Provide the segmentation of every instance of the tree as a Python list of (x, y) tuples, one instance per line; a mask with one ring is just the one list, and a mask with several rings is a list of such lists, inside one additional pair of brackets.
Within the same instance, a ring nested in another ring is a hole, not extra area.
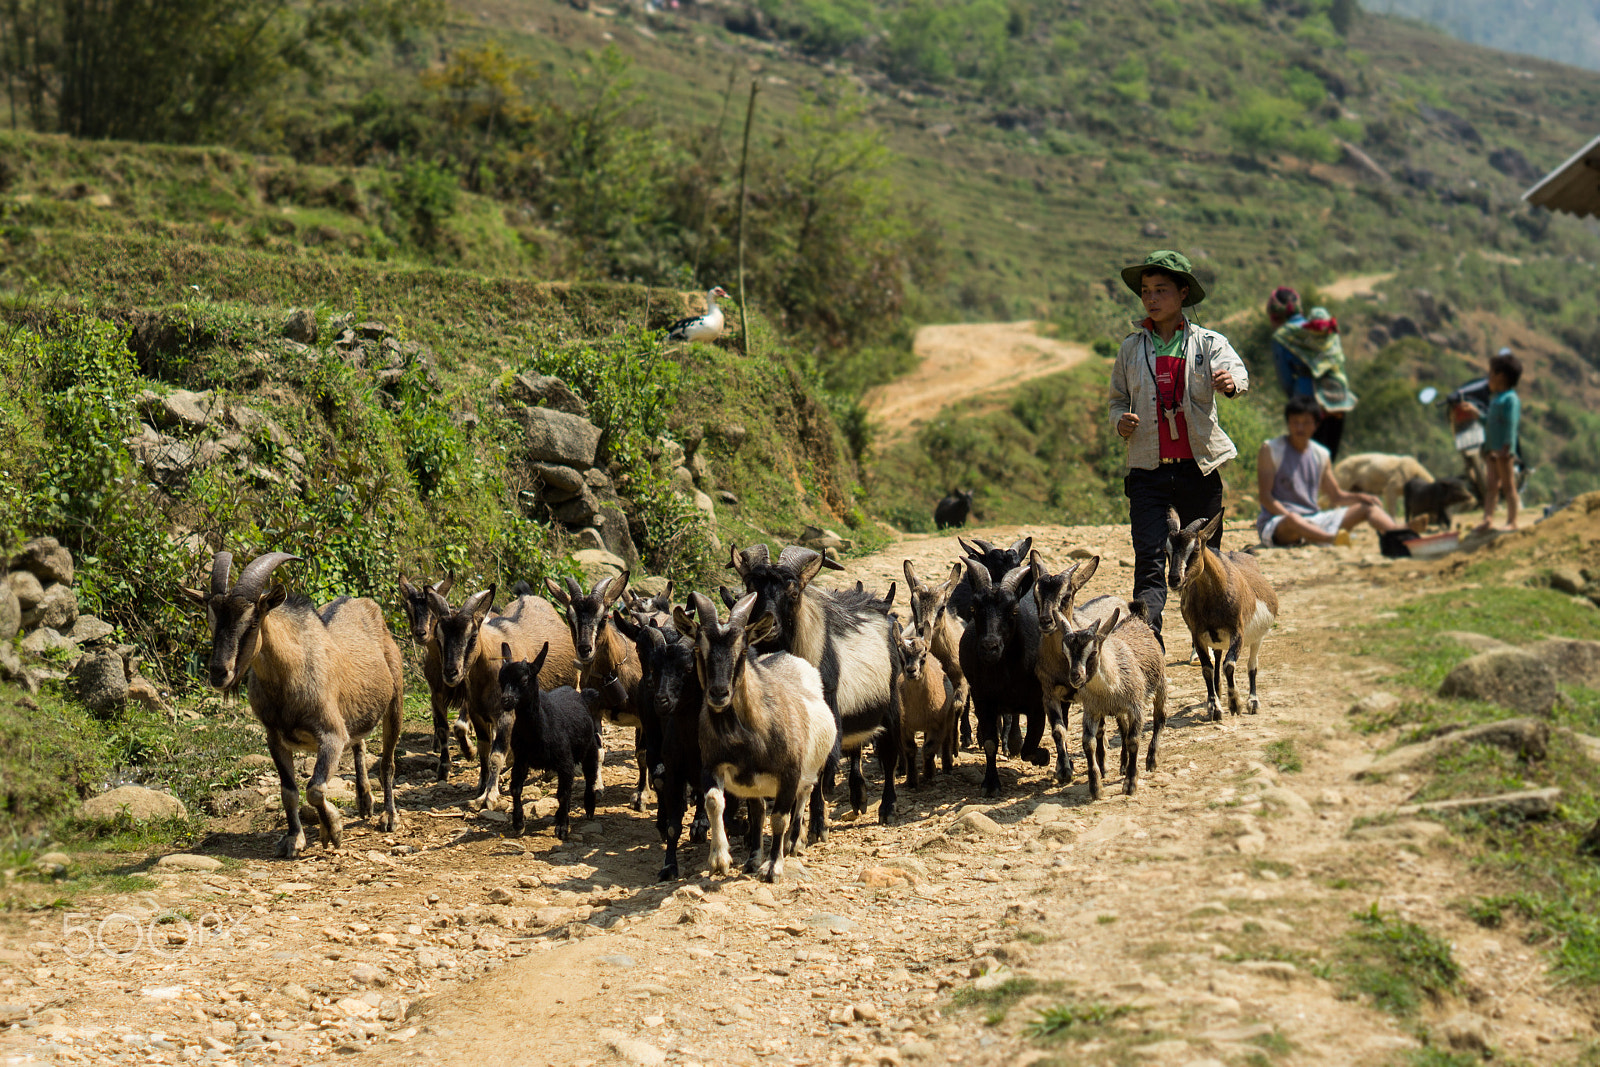
[(1360, 12), (1359, 0), (1332, 0), (1329, 12), (1329, 18), (1336, 31), (1343, 37), (1348, 37), (1354, 23)]
[(341, 53), (366, 50), (382, 39), (395, 40), (438, 19), (441, 0), (191, 0), (9, 0), (0, 7), (0, 33), (12, 102), (21, 96), (33, 127), (81, 137), (186, 142), (227, 135), (297, 71), (318, 78)]

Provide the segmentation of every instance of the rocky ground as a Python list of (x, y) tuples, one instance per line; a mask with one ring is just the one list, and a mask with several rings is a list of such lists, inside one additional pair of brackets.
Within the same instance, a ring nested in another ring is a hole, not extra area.
[[(270, 859), (282, 813), (267, 811), (221, 819), (196, 854), (137, 860), (128, 869), (154, 879), (149, 891), (81, 899), (73, 912), (11, 910), (0, 921), (1, 1054), (6, 1062), (278, 1064), (356, 1052), (375, 1059), (488, 1064), (712, 1064), (1109, 1062), (1325, 1064), (1397, 1062), (1417, 1041), (1390, 1017), (1347, 998), (1316, 973), (1357, 912), (1375, 902), (1451, 940), (1464, 972), (1464, 995), (1429, 1009), (1433, 1033), (1463, 1051), (1488, 1046), (1538, 1062), (1572, 1060), (1589, 1043), (1593, 1020), (1546, 978), (1544, 959), (1508, 931), (1483, 931), (1451, 905), (1473, 891), (1473, 877), (1440, 841), (1436, 822), (1363, 819), (1389, 812), (1411, 792), (1404, 773), (1374, 785), (1355, 779), (1379, 743), (1346, 728), (1346, 709), (1385, 684), (1385, 666), (1352, 658), (1347, 633), (1437, 573), (1412, 561), (1388, 562), (1359, 537), (1353, 550), (1280, 550), (1262, 558), (1283, 605), (1262, 659), (1263, 713), (1211, 724), (1189, 708), (1204, 696), (1199, 670), (1176, 658), (1168, 665), (1173, 705), (1159, 766), (1130, 798), (1114, 790), (1092, 805), (1081, 780), (1063, 790), (1035, 767), (1006, 762), (1000, 800), (979, 802), (980, 757), (963, 752), (956, 773), (902, 794), (896, 825), (836, 821), (833, 837), (804, 857), (804, 874), (770, 887), (743, 877), (655, 882), (661, 854), (651, 820), (625, 808), (632, 772), (630, 737), (613, 737), (602, 810), (563, 846), (540, 817), (524, 837), (507, 837), (505, 812), (465, 813), (474, 767), (435, 784), (421, 732), (406, 737), (401, 831), (381, 835), (352, 817), (342, 849), (289, 862)], [(1055, 527), (974, 531), (994, 541), (1030, 534), (1053, 560), (1084, 544), (1107, 557), (1088, 593), (1126, 590), (1130, 557), (1123, 529)], [(928, 537), (851, 564), (842, 581), (899, 579), (902, 558), (937, 574), (953, 555), (953, 540)], [(1025, 1031), (1038, 1009), (1062, 1003), (1106, 1009), (1060, 1043), (1042, 1046)], [(1292, 739), (1305, 768), (1280, 774), (1263, 750)], [(704, 847), (685, 849), (685, 870), (703, 871)], [(1165, 625), (1184, 642), (1174, 602)]]

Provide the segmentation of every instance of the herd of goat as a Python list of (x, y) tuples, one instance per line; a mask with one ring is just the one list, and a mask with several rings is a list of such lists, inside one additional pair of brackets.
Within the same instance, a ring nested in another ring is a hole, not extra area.
[[(473, 809), (495, 806), (509, 756), (512, 829), (524, 827), (522, 795), (530, 770), (557, 776), (555, 833), (567, 837), (574, 779), (584, 775), (584, 811), (592, 819), (604, 761), (602, 723), (635, 729), (637, 770), (630, 806), (642, 812), (653, 788), (665, 858), (660, 878), (676, 878), (683, 818), (694, 801), (690, 841), (710, 840), (710, 871), (732, 870), (728, 833), (742, 822), (728, 799), (744, 799), (745, 868), (769, 880), (782, 876), (784, 857), (828, 836), (826, 792), (844, 758), (854, 812), (868, 810), (862, 750), (872, 740), (884, 772), (877, 819), (891, 822), (901, 764), (908, 788), (954, 764), (956, 748), (977, 742), (985, 755), (984, 796), (999, 795), (1001, 750), (1040, 767), (1051, 764), (1043, 743), (1048, 726), (1058, 783), (1073, 780), (1066, 712), (1074, 699), (1082, 708), (1082, 747), (1091, 800), (1101, 796), (1107, 718), (1118, 725), (1123, 792), (1135, 793), (1144, 720), (1153, 721), (1143, 766), (1153, 771), (1166, 714), (1165, 655), (1140, 600), (1107, 595), (1077, 602), (1100, 557), (1052, 573), (1026, 537), (1005, 548), (974, 538), (941, 582), (923, 581), (906, 560), (910, 621), (894, 614), (895, 584), (882, 596), (861, 587), (825, 591), (814, 580), (832, 561), (809, 549), (789, 545), (774, 562), (765, 544), (730, 552), (744, 592), (721, 589), (726, 614), (700, 592), (674, 606), (670, 589), (651, 598), (629, 592), (627, 573), (584, 589), (574, 580), (546, 582), (550, 600), (524, 593), (496, 611), (493, 585), (451, 607), (449, 579), (430, 586), (399, 579), (402, 602), (430, 690), (438, 779), (449, 777), (453, 747), (480, 764)], [(348, 746), (354, 755), (358, 813), (374, 814), (364, 741), (380, 728), (381, 831), (396, 829), (395, 755), (402, 719), (402, 657), (377, 602), (344, 596), (320, 607), (271, 580), (275, 568), (298, 557), (275, 551), (257, 557), (232, 581), (232, 556), (221, 551), (214, 557), (209, 591), (184, 590), (207, 611), (212, 637), (209, 684), (231, 690), (249, 674), (249, 697), (278, 772), (288, 827), (277, 854), (292, 858), (306, 847), (293, 755), (316, 754), (305, 796), (327, 847), (339, 846), (342, 820), (323, 792)], [(1249, 711), (1257, 711), (1258, 650), (1277, 613), (1277, 598), (1248, 552), (1218, 553), (1205, 545), (1223, 516), (1182, 524), (1169, 515), (1169, 574), (1204, 673), (1209, 718), (1221, 720), (1224, 682), (1230, 713), (1241, 711), (1234, 666), (1248, 652)]]

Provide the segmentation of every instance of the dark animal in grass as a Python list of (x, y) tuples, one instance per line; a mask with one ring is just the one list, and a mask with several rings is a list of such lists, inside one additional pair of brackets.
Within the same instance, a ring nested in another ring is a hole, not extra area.
[(1405, 515), (1408, 522), (1425, 517), (1428, 525), (1451, 526), (1450, 508), (1471, 503), (1475, 500), (1471, 485), (1465, 478), (1446, 478), (1431, 482), (1422, 478), (1411, 478), (1404, 486)]
[[(757, 594), (752, 618), (773, 617), (757, 646), (761, 651), (788, 651), (820, 671), (824, 697), (839, 724), (837, 757), (841, 753), (849, 759), (849, 785), (853, 809), (858, 814), (866, 810), (866, 786), (861, 753), (866, 742), (873, 740), (885, 777), (878, 813), (880, 824), (892, 823), (895, 806), (895, 779), (900, 753), (900, 704), (901, 656), (893, 619), (885, 613), (884, 602), (865, 591), (825, 591), (811, 585), (825, 561), (820, 554), (799, 546), (786, 546), (776, 563), (771, 562), (766, 544), (731, 552), (731, 564), (745, 581), (746, 592)], [(818, 781), (811, 809), (810, 840), (821, 840), (827, 829), (822, 816), (822, 792), (830, 777), (827, 773)]]
[(434, 751), (438, 756), (437, 779), (444, 782), (450, 775), (450, 735), (452, 731), (448, 712), (456, 710), (453, 732), (464, 760), (472, 760), (474, 752), (465, 715), (465, 685), (447, 686), (442, 681), (440, 648), (436, 632), (435, 619), (428, 597), (429, 590), (442, 597), (447, 595), (453, 583), (449, 576), (431, 586), (414, 586), (401, 574), (398, 583), (411, 637), (423, 654), (423, 676), (429, 687), (434, 735)]
[(386, 803), (375, 827), (388, 833), (400, 825), (394, 799), (395, 751), (400, 733), (403, 695), (401, 654), (386, 625), (381, 607), (372, 599), (340, 597), (318, 608), (305, 596), (289, 594), (281, 584), (266, 585), (275, 567), (300, 558), (280, 551), (256, 557), (230, 586), (231, 553), (217, 552), (213, 561), (209, 593), (185, 588), (181, 592), (206, 609), (212, 636), (207, 678), (214, 689), (229, 691), (249, 674), (249, 704), (265, 731), (268, 748), (278, 773), (288, 827), (276, 850), (279, 857), (294, 858), (306, 847), (294, 761), (295, 752), (314, 752), (317, 758), (304, 794), (319, 823), (323, 846), (337, 849), (342, 839), (342, 816), (326, 801), (325, 786), (348, 745), (355, 767), (358, 814), (370, 818), (374, 809), (365, 756), (365, 737), (381, 727), (383, 745), (378, 769)]
[(937, 529), (957, 528), (965, 525), (972, 509), (974, 493), (970, 490), (956, 488), (951, 490), (950, 494), (940, 500), (934, 510), (933, 518)]
[(585, 779), (584, 804), (585, 818), (593, 819), (599, 778), (600, 742), (590, 707), (597, 695), (592, 691), (580, 692), (566, 685), (546, 692), (540, 688), (539, 675), (550, 649), (546, 642), (531, 662), (514, 659), (511, 646), (502, 642), (498, 677), (500, 697), (507, 715), (513, 718), (510, 740), (511, 757), (511, 831), (520, 833), (524, 826), (522, 793), (530, 770), (552, 771), (557, 778), (554, 832), (563, 841), (570, 833), (569, 815), (575, 774), (580, 767)]
[(1019, 623), (1020, 602), (1034, 581), (1030, 568), (1020, 565), (996, 582), (978, 561), (966, 562), (973, 618), (961, 636), (959, 651), (962, 672), (969, 685), (978, 738), (987, 759), (982, 791), (986, 797), (999, 796), (1001, 785), (996, 766), (1001, 722), (1006, 716), (1029, 717), (1029, 742), (1022, 749), (1033, 753), (1038, 766), (1050, 761), (1038, 743), (1043, 731), (1042, 696), (1036, 673), (1026, 664)]

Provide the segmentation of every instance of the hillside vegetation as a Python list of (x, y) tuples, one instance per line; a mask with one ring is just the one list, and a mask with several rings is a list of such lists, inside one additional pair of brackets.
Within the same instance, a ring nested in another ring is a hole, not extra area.
[(1372, 11), (1413, 17), (1439, 27), (1464, 40), (1489, 47), (1593, 69), (1600, 65), (1600, 13), (1591, 6), (1570, 0), (1365, 0), (1365, 7)]
[[(787, 540), (815, 522), (873, 541), (872, 510), (912, 527), (952, 482), (979, 483), (988, 520), (1118, 518), (1119, 454), (1101, 419), (1103, 367), (1083, 367), (1008, 398), (951, 407), (890, 452), (875, 454), (860, 392), (905, 367), (916, 322), (1032, 314), (1108, 352), (1134, 307), (1113, 271), (1153, 245), (1186, 248), (1211, 293), (1200, 318), (1227, 330), (1254, 366), (1257, 396), (1227, 413), (1246, 457), (1231, 474), (1236, 501), (1249, 495), (1253, 446), (1277, 424), (1258, 303), (1269, 285), (1290, 281), (1309, 292), (1345, 273), (1394, 272), (1380, 298), (1339, 304), (1361, 398), (1348, 447), (1412, 451), (1443, 472), (1454, 465), (1442, 420), (1418, 420), (1415, 384), (1465, 377), (1508, 338), (1530, 357), (1528, 436), (1539, 494), (1554, 498), (1595, 484), (1600, 313), (1589, 299), (1600, 242), (1587, 227), (1521, 206), (1522, 186), (1581, 140), (1600, 100), (1600, 78), (1532, 60), (1510, 71), (1500, 55), (1335, 0), (867, 3), (862, 0), (695, 4), (671, 13), (542, 2), (445, 7), (374, 0), (337, 19), (270, 14), (259, 83), (228, 83), (227, 108), (193, 119), (180, 107), (155, 127), (63, 108), (63, 69), (39, 62), (71, 27), (7, 12), (8, 47), (31, 49), (8, 88), (19, 128), (0, 135), (0, 281), (7, 295), (6, 538), (48, 528), (88, 557), (96, 608), (143, 634), (181, 684), (195, 637), (170, 600), (172, 583), (195, 572), (194, 539), (246, 552), (298, 542), (318, 548), (312, 591), (384, 592), (396, 568), (510, 582), (563, 570), (570, 543), (525, 504), (502, 391), (516, 371), (561, 371), (616, 420), (608, 462), (648, 568), (707, 582), (710, 538)], [(277, 443), (179, 484), (154, 484), (121, 440), (136, 433), (140, 390), (207, 389), (270, 414), (305, 459), (300, 478), (268, 477)], [(738, 326), (721, 345), (663, 350), (649, 333), (690, 307), (680, 292), (735, 282), (741, 126), (755, 85), (745, 216), (753, 356), (739, 356)], [(709, 527), (672, 491), (662, 433), (704, 453), (705, 483), (731, 493)], [(353, 363), (329, 338), (376, 319), (408, 354), (390, 367)], [(308, 307), (325, 329), (311, 346), (282, 338), (286, 316)], [(133, 78), (161, 55), (128, 54), (112, 77)], [(73, 132), (164, 138), (177, 144), (77, 139)], [(709, 429), (732, 421), (746, 430), (735, 446)]]

